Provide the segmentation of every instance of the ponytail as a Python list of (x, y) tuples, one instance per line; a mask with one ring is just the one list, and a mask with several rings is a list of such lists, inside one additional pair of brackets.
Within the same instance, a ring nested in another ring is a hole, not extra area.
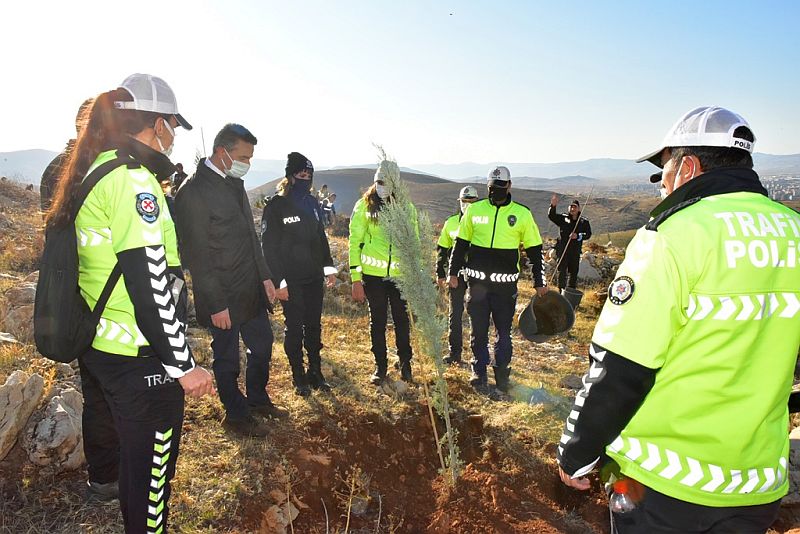
[(79, 131), (75, 146), (68, 155), (67, 160), (61, 168), (52, 205), (45, 220), (46, 227), (60, 228), (70, 223), (75, 212), (75, 202), (79, 186), (100, 153), (116, 147), (117, 140), (126, 136), (135, 136), (146, 128), (153, 127), (157, 117), (168, 117), (157, 113), (115, 108), (114, 102), (133, 101), (131, 94), (125, 89), (120, 88), (99, 94), (89, 105), (82, 107), (77, 120)]

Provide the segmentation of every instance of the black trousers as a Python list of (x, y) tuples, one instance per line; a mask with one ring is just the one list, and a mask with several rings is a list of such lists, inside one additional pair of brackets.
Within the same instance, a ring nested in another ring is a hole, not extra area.
[[(581, 252), (579, 248), (575, 246), (570, 246), (567, 251), (558, 267), (558, 285), (560, 289), (567, 287), (572, 288), (576, 288), (580, 261)], [(563, 248), (557, 247), (557, 252), (558, 258), (562, 258)]]
[(613, 513), (614, 532), (618, 534), (700, 534), (764, 534), (779, 515), (780, 500), (765, 505), (733, 507), (710, 507), (690, 503), (667, 496), (650, 488), (645, 488), (645, 494), (634, 510), (623, 514)]
[(462, 323), (464, 308), (464, 300), (467, 287), (465, 282), (459, 275), (458, 280), (458, 286), (455, 288), (449, 288), (449, 300), (450, 304), (449, 319), (449, 335), (448, 339), (449, 345), (450, 357), (456, 360), (460, 360), (463, 348)]
[[(184, 392), (178, 381), (169, 377), (157, 357), (136, 357), (113, 355), (92, 349), (81, 357), (83, 393), (91, 404), (85, 405), (83, 420), (86, 452), (90, 467), (90, 479), (99, 482), (111, 482), (119, 475), (120, 505), (126, 533), (166, 532), (171, 489), (170, 481), (174, 475), (179, 449), (184, 410)], [(116, 468), (109, 460), (118, 451)], [(105, 399), (106, 407), (100, 406), (100, 397)], [(114, 433), (108, 420), (109, 415), (113, 424)], [(108, 440), (107, 444), (102, 441), (104, 433)]]
[(504, 369), (509, 366), (512, 356), (511, 330), (517, 295), (516, 287), (497, 290), (488, 285), (478, 282), (469, 284), (467, 296), (467, 308), (471, 324), (471, 332), (470, 343), (473, 355), (472, 365), (475, 372), (482, 375), (486, 373), (486, 368), (489, 363), (488, 332), (491, 318), (494, 323), (496, 332), (494, 348), (495, 360), (495, 367)]
[[(267, 404), (269, 400), (266, 389), (269, 378), (269, 369), (272, 353), (272, 347), (274, 338), (268, 316), (265, 311), (241, 325), (232, 325), (231, 329), (223, 330), (213, 326), (209, 328), (212, 334), (213, 368), (220, 400), (225, 408), (228, 418), (232, 420), (242, 420), (249, 416), (249, 406), (259, 406)], [(246, 388), (246, 396), (239, 390), (238, 379), (240, 372), (240, 362), (239, 339), (240, 335), (247, 349), (247, 362), (245, 382)]]
[(411, 361), (412, 355), (412, 350), (410, 342), (410, 325), (406, 301), (402, 299), (398, 288), (391, 280), (369, 275), (364, 275), (363, 280), (365, 292), (369, 307), (370, 319), (371, 350), (375, 358), (377, 366), (385, 368), (387, 364), (387, 347), (386, 342), (387, 312), (390, 308), (394, 325), (398, 357), (401, 362)]
[(321, 317), (323, 304), (324, 280), (320, 279), (307, 283), (290, 283), (288, 287), (289, 299), (281, 303), (284, 313), (285, 330), (284, 349), (292, 367), (303, 365), (303, 346), (308, 356), (308, 362), (309, 368), (318, 369), (320, 364), (320, 352), (322, 348), (321, 337)]

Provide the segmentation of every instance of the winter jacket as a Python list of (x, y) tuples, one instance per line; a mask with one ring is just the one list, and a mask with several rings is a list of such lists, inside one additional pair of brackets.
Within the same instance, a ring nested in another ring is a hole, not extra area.
[[(367, 202), (361, 197), (356, 203), (352, 214), (349, 229), (349, 249), (351, 280), (354, 282), (362, 280), (362, 274), (383, 277), (396, 277), (400, 275), (399, 265), (396, 258), (392, 254), (392, 244), (388, 239), (377, 220), (380, 216), (380, 209), (374, 217), (370, 214)], [(414, 229), (418, 232), (416, 209), (411, 205)], [(382, 203), (375, 194), (375, 200)]]
[(520, 271), (520, 244), (524, 248), (532, 267), (532, 275), (535, 287), (545, 286), (542, 264), (542, 242), (538, 228), (528, 207), (513, 201), (510, 195), (502, 205), (495, 205), (487, 198), (469, 205), (461, 219), (449, 266), (449, 276), (457, 276), (463, 267), (469, 284), (480, 283), (489, 284), (494, 290), (506, 292), (515, 292)]
[(112, 144), (116, 147), (100, 153), (89, 171), (117, 157), (130, 156), (132, 166), (122, 165), (105, 175), (90, 192), (78, 213), (75, 223), (80, 271), (79, 284), (81, 294), (91, 308), (95, 307), (115, 264), (119, 264), (122, 275), (103, 310), (92, 346), (99, 351), (126, 357), (158, 357), (170, 377), (179, 378), (194, 368), (195, 363), (185, 337), (185, 319), (184, 314), (186, 298), (179, 261), (175, 229), (157, 178), (173, 172), (173, 167), (167, 158), (144, 144), (127, 137)]
[[(590, 238), (592, 234), (590, 224), (586, 218), (580, 216), (576, 226), (576, 221), (572, 219), (568, 213), (563, 213), (557, 214), (555, 206), (551, 205), (548, 211), (548, 219), (559, 227), (560, 233), (557, 245), (557, 250), (563, 252), (563, 248), (565, 243), (571, 253), (580, 253), (582, 248), (582, 243)], [(577, 238), (573, 240), (569, 238), (573, 232), (577, 234)]]
[(325, 234), (320, 210), (309, 211), (300, 207), (291, 197), (283, 195), (276, 195), (269, 200), (263, 210), (261, 225), (261, 237), (263, 253), (272, 276), (273, 283), (277, 287), (296, 282), (305, 283), (320, 279), (325, 275), (337, 273), (331, 257), (328, 240)]
[(207, 166), (205, 160), (201, 158), (194, 176), (181, 187), (175, 200), (176, 220), (181, 255), (184, 263), (192, 275), (197, 320), (202, 325), (211, 327), (211, 315), (228, 309), (232, 324), (243, 324), (266, 309), (267, 303), (262, 281), (272, 278), (259, 243), (248, 198), (241, 179), (221, 176)]

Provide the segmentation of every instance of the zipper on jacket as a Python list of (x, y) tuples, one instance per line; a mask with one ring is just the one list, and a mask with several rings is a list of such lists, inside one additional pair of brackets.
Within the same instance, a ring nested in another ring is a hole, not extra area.
[(497, 216), (498, 218), (500, 206), (496, 206), (496, 211), (493, 224), (492, 234), (490, 244), (490, 248), (493, 248), (493, 242), (495, 234), (496, 228)]

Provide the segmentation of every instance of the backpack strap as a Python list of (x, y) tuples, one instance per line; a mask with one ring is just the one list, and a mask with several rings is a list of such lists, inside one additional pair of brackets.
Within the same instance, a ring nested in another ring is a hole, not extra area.
[[(100, 165), (91, 172), (83, 181), (80, 186), (76, 200), (74, 213), (72, 219), (74, 221), (81, 207), (91, 191), (98, 182), (108, 174), (122, 165), (126, 165), (131, 169), (141, 167), (141, 164), (132, 159), (120, 150), (115, 158)], [(91, 317), (92, 324), (96, 326), (98, 324), (107, 302), (121, 275), (121, 268), (118, 261), (112, 270), (108, 279), (92, 312)]]
[(138, 168), (142, 165), (119, 151), (115, 158), (100, 165), (91, 172), (82, 182), (77, 194), (74, 206), (74, 212), (71, 219), (74, 221), (80, 209), (91, 191), (99, 181), (111, 172), (122, 165), (127, 164), (128, 168)]

